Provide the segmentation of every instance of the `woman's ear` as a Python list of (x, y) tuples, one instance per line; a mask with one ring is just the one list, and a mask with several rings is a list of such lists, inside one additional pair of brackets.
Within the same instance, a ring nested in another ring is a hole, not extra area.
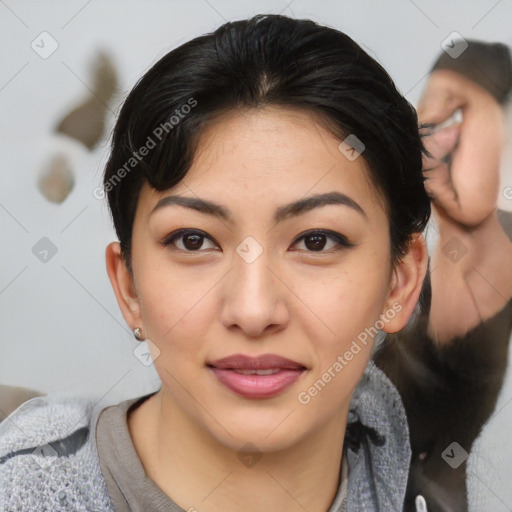
[(121, 247), (119, 242), (112, 242), (107, 246), (105, 254), (106, 256), (106, 266), (108, 275), (119, 306), (125, 320), (132, 330), (138, 327), (142, 327), (140, 315), (140, 307), (133, 282), (133, 278), (127, 267), (124, 259), (121, 253)]
[[(389, 294), (382, 313), (387, 319), (383, 326), (382, 330), (388, 333), (393, 333), (402, 329), (407, 323), (412, 314), (420, 295), (428, 266), (428, 252), (426, 242), (423, 235), (420, 233), (413, 238), (407, 253), (395, 266), (393, 270)], [(396, 313), (391, 319), (389, 313), (392, 310)]]

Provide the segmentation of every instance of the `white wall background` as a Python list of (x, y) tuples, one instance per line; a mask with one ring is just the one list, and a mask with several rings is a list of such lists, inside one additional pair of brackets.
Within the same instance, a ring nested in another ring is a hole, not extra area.
[[(91, 153), (51, 132), (54, 123), (88, 94), (89, 66), (97, 49), (106, 48), (114, 57), (120, 74), (121, 90), (127, 92), (147, 69), (167, 51), (196, 36), (213, 30), (226, 21), (248, 17), (257, 13), (281, 13), (298, 18), (309, 18), (345, 31), (382, 63), (406, 97), (415, 105), (426, 82), (426, 73), (441, 49), (440, 44), (454, 30), (466, 38), (497, 41), (512, 45), (512, 0), (448, 1), (441, 0), (345, 1), (268, 0), (257, 2), (226, 0), (152, 1), (116, 0), (75, 0), (61, 1), (7, 0), (0, 2), (0, 354), (0, 383), (25, 386), (47, 392), (62, 390), (99, 396), (110, 402), (142, 394), (159, 384), (153, 368), (144, 367), (132, 353), (137, 344), (121, 315), (105, 271), (104, 248), (115, 237), (105, 203), (94, 198), (93, 189), (99, 185), (107, 151), (106, 142)], [(512, 448), (509, 442), (509, 426), (512, 422), (512, 376), (510, 371), (495, 414), (470, 457), (472, 510), (512, 511), (512, 487), (508, 484), (512, 471)], [(67, 146), (77, 180), (72, 194), (60, 206), (47, 202), (36, 188), (36, 178), (48, 154)], [(51, 57), (43, 61), (29, 45), (43, 31), (49, 32), (60, 45)], [(31, 248), (43, 237), (48, 237), (59, 250), (46, 264), (36, 259)], [(512, 185), (512, 164), (504, 170), (502, 188)], [(512, 200), (501, 197), (500, 207), (512, 210)], [(107, 136), (116, 116), (110, 114)]]

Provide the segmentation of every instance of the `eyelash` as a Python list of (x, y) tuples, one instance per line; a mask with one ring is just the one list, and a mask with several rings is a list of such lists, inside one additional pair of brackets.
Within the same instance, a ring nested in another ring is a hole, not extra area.
[[(313, 254), (331, 253), (331, 252), (340, 250), (344, 248), (352, 248), (355, 244), (351, 243), (345, 236), (328, 230), (313, 230), (302, 234), (296, 239), (292, 245), (296, 245), (296, 244), (309, 236), (318, 235), (323, 235), (337, 242), (338, 245), (330, 250), (326, 251), (323, 250), (317, 251), (306, 250), (306, 252)], [(198, 230), (182, 229), (171, 234), (164, 239), (161, 243), (166, 247), (174, 243), (174, 241), (187, 235), (197, 235), (202, 238), (206, 238), (215, 243), (217, 243), (203, 232)], [(204, 250), (188, 250), (175, 248), (178, 250), (189, 253), (200, 252), (204, 252)]]

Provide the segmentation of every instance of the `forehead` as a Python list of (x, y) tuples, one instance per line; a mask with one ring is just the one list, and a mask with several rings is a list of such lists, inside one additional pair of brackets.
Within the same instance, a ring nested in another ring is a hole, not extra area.
[(349, 196), (357, 202), (371, 215), (382, 215), (384, 211), (383, 202), (370, 177), (367, 164), (363, 157), (346, 152), (346, 146), (340, 147), (340, 139), (322, 125), (320, 117), (311, 111), (299, 109), (276, 107), (266, 107), (262, 109), (254, 109), (224, 113), (207, 124), (201, 134), (192, 165), (183, 180), (174, 187), (166, 191), (158, 192), (144, 184), (140, 199), (148, 208), (170, 193), (220, 200), (224, 203), (247, 203), (263, 205), (271, 203), (280, 204), (314, 194), (338, 191)]

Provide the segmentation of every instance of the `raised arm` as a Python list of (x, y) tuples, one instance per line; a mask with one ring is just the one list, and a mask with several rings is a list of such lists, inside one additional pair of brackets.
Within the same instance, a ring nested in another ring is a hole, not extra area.
[[(499, 168), (505, 133), (502, 108), (492, 94), (458, 73), (440, 70), (432, 72), (418, 110), (420, 121), (427, 124), (426, 145), (432, 156), (424, 161), (425, 185), (432, 200), (433, 214), (439, 229), (439, 236), (415, 315), (407, 327), (398, 333), (388, 335), (374, 355), (375, 362), (384, 371), (400, 392), (408, 417), (412, 454), (406, 501), (404, 512), (416, 511), (415, 500), (420, 493), (426, 501), (428, 510), (446, 510), (467, 511), (466, 458), (475, 440), (494, 410), (507, 368), (508, 346), (512, 328), (512, 213), (496, 211), (499, 183)], [(462, 123), (444, 124), (458, 109), (462, 115)], [(461, 464), (456, 467), (450, 465), (450, 456)]]
[(512, 244), (500, 224), (496, 210), (498, 194), (500, 161), (505, 140), (504, 112), (501, 106), (488, 91), (462, 75), (450, 70), (436, 70), (430, 76), (427, 87), (418, 107), (420, 122), (430, 125), (438, 125), (448, 119), (458, 108), (463, 121), (437, 130), (425, 137), (425, 144), (432, 156), (424, 161), (425, 186), (432, 199), (433, 213), (439, 229), (438, 244), (431, 258), (430, 273), (432, 295), (428, 329), (429, 334), (440, 343), (445, 343), (467, 332), (503, 309), (512, 296)]

